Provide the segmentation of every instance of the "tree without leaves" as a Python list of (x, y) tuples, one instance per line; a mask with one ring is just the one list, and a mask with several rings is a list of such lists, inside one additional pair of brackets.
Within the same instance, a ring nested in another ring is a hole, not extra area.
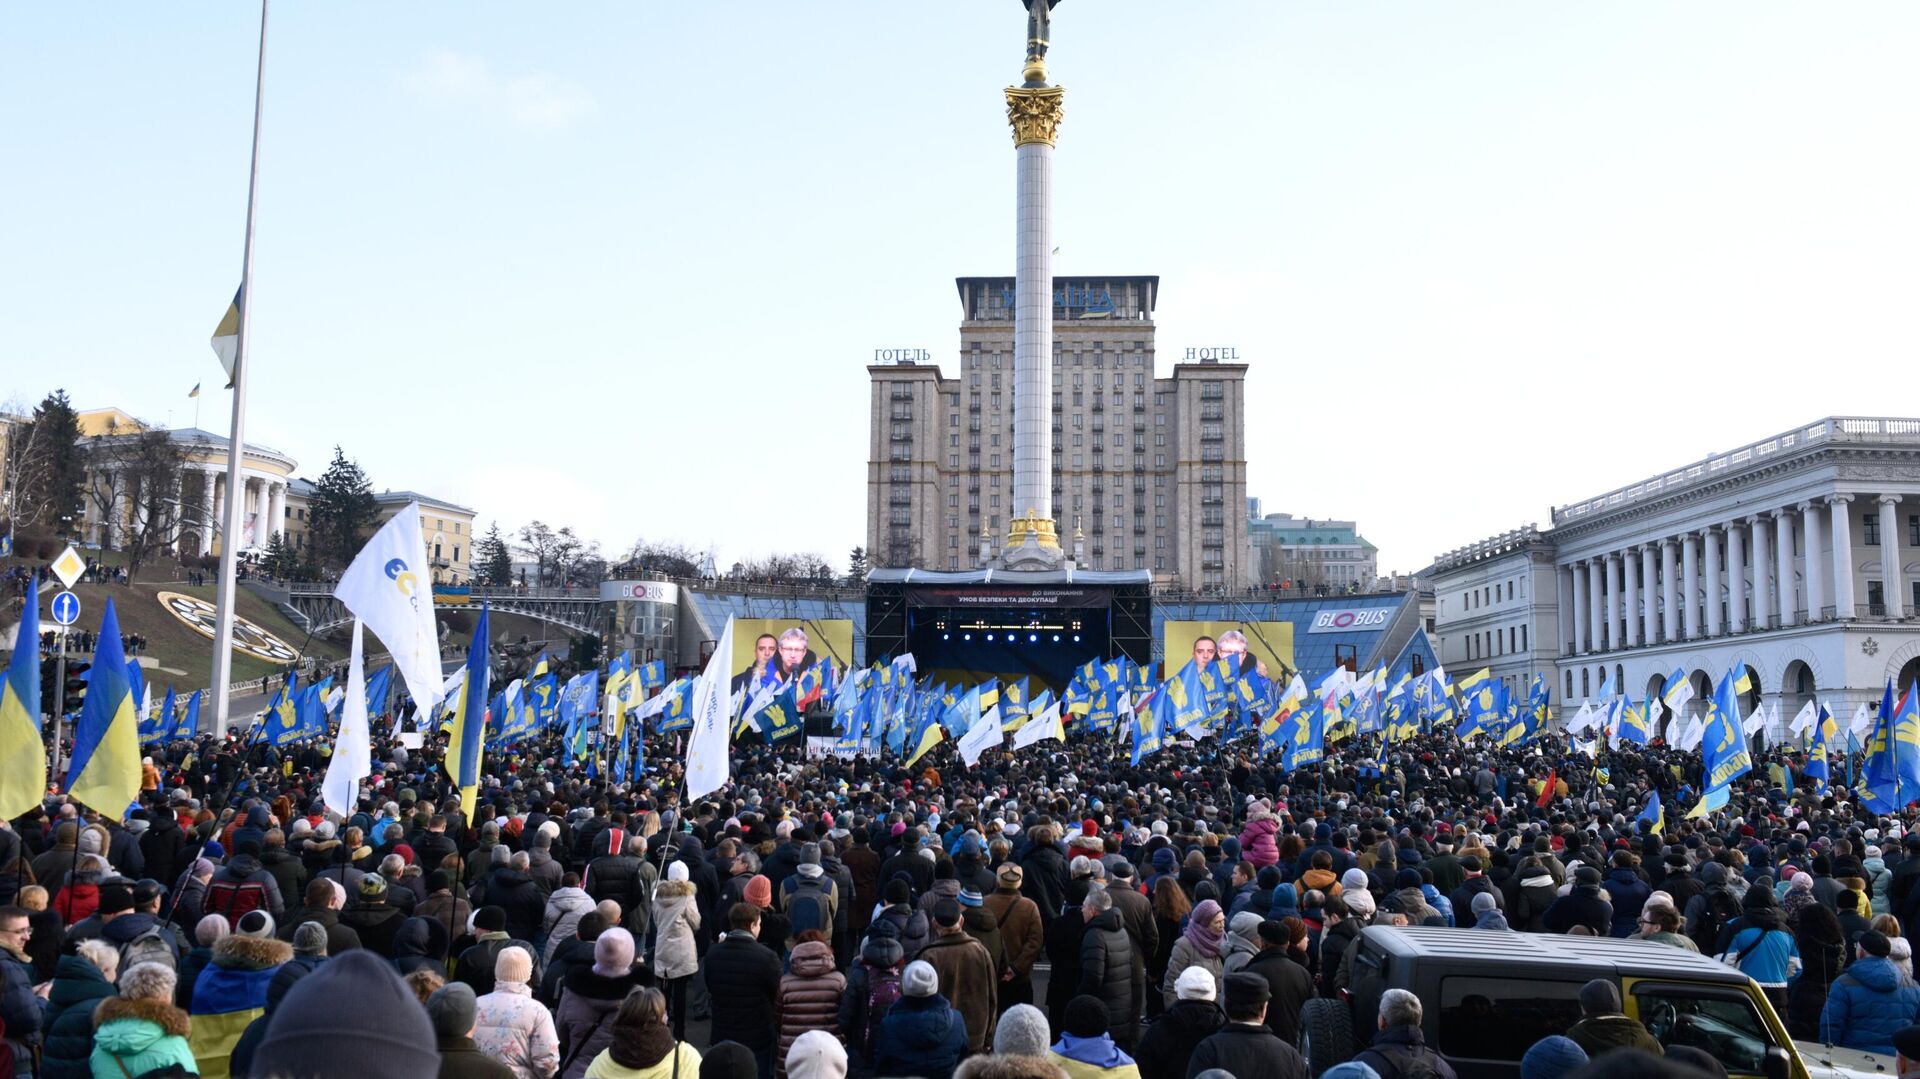
[(549, 579), (549, 568), (552, 564), (557, 537), (555, 531), (538, 519), (519, 529), (516, 537), (535, 557), (537, 569), (537, 579), (534, 584), (541, 587), (547, 586)]
[(102, 534), (103, 546), (126, 553), (128, 583), (134, 582), (141, 567), (173, 543), (181, 517), (180, 486), (186, 454), (165, 430), (140, 427), (127, 431), (109, 427), (109, 431), (88, 443), (90, 469), (87, 490), (98, 520), (107, 522)]
[(356, 462), (348, 460), (337, 444), (331, 463), (316, 484), (310, 507), (310, 536), (314, 559), (321, 567), (344, 568), (357, 553), (365, 535), (378, 519), (378, 508), (367, 476)]
[(653, 573), (676, 577), (698, 577), (701, 552), (683, 544), (660, 542), (649, 542), (638, 538), (624, 555), (620, 563), (613, 568), (613, 572), (621, 576), (636, 576)]
[(734, 563), (733, 576), (754, 580), (790, 583), (815, 583), (829, 581), (833, 578), (833, 571), (823, 556), (812, 552), (799, 553), (776, 553), (760, 558), (751, 558)]

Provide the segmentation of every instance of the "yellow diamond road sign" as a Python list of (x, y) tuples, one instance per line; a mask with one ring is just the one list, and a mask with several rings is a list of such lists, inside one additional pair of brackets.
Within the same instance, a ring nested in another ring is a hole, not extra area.
[(68, 545), (62, 553), (52, 562), (51, 569), (66, 588), (71, 589), (76, 581), (86, 572), (86, 565), (84, 560), (72, 545)]

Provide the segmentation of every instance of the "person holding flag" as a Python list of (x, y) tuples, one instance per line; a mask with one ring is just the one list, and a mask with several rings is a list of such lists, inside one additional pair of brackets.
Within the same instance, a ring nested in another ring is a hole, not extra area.
[(125, 673), (126, 663), (114, 600), (107, 599), (88, 689), (75, 730), (73, 753), (66, 778), (65, 793), (111, 820), (119, 820), (137, 799), (141, 783), (141, 757), (138, 733), (139, 717), (132, 689)]
[(472, 822), (476, 806), (484, 737), (488, 721), (487, 704), (490, 681), (489, 650), (489, 609), (485, 603), (477, 622), (466, 665), (466, 677), (460, 689), (460, 701), (450, 730), (445, 768), (460, 793), (462, 814), (467, 822)]

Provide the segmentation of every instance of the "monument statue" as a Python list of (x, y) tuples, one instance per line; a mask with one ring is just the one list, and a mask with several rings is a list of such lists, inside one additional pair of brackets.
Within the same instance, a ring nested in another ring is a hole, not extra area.
[(1060, 0), (1022, 0), (1029, 13), (1027, 51), (1026, 59), (1029, 63), (1044, 60), (1049, 47), (1050, 27), (1050, 11)]

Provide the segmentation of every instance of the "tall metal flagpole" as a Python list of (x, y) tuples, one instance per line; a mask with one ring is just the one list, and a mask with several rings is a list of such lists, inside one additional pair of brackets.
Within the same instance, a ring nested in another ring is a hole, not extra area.
[(227, 472), (227, 497), (221, 525), (221, 551), (217, 582), (217, 609), (211, 675), (213, 702), (212, 730), (223, 736), (229, 727), (232, 642), (236, 579), (236, 558), (240, 541), (246, 388), (249, 374), (250, 315), (253, 297), (250, 285), (257, 200), (268, 5), (268, 0), (262, 0), (255, 103), (238, 322), (232, 384), (233, 400)]

